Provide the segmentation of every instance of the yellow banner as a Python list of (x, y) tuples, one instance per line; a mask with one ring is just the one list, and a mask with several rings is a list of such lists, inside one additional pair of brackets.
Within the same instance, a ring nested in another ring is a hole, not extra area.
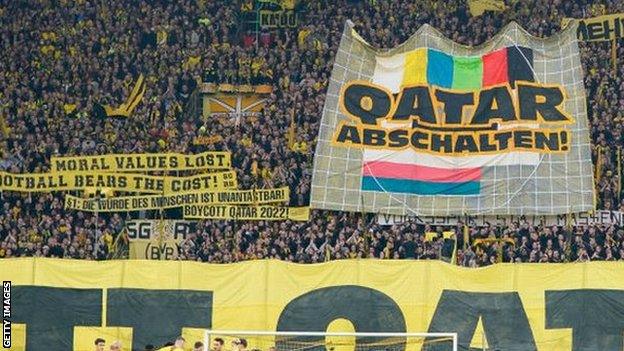
[[(0, 259), (0, 280), (10, 282), (12, 350), (40, 350), (42, 345), (52, 351), (92, 350), (94, 337), (103, 337), (109, 343), (120, 338), (124, 350), (141, 349), (147, 344), (162, 345), (182, 334), (190, 344), (203, 339), (205, 330), (264, 330), (402, 332), (438, 332), (457, 333), (460, 351), (480, 347), (484, 341), (493, 350), (621, 350), (623, 340), (622, 325), (624, 313), (624, 262), (598, 262), (571, 264), (500, 264), (478, 269), (467, 269), (435, 261), (361, 260), (344, 260), (305, 265), (265, 260), (223, 265), (183, 261), (92, 261), (36, 258)], [(258, 345), (261, 340), (248, 336), (248, 349), (275, 347), (279, 350), (289, 350), (294, 341), (299, 347), (325, 345), (325, 338), (267, 340), (276, 344)], [(450, 350), (449, 341), (423, 344), (423, 339), (412, 339), (413, 343), (401, 344), (399, 350), (416, 351), (423, 349)], [(366, 344), (350, 345), (350, 349), (362, 349)], [(352, 339), (355, 344), (371, 341)]]
[(164, 177), (150, 176), (138, 174), (98, 174), (86, 172), (69, 172), (47, 173), (17, 174), (0, 172), (0, 191), (33, 192), (42, 192), (59, 191), (76, 190), (88, 188), (108, 188), (112, 190), (120, 191), (150, 193), (159, 193), (163, 191), (164, 185)]
[(129, 244), (129, 259), (136, 259), (173, 260), (178, 258), (179, 244), (189, 237), (191, 231), (195, 229), (192, 222), (172, 220), (135, 220), (126, 222), (126, 232), (128, 236)]
[(488, 11), (493, 11), (497, 12), (504, 11), (506, 8), (505, 2), (502, 0), (468, 0), (469, 10), (472, 16), (480, 16), (483, 12)]
[(172, 240), (176, 242), (180, 242), (189, 238), (190, 235), (196, 231), (197, 225), (198, 222), (194, 221), (162, 219), (138, 219), (138, 220), (125, 221), (125, 233), (129, 242), (144, 241), (144, 242), (168, 240)]
[[(396, 98), (386, 86), (362, 80), (354, 80), (343, 85), (339, 97), (339, 107), (342, 112), (352, 118), (339, 121), (332, 140), (332, 145), (338, 147), (384, 150), (391, 152), (400, 152), (408, 147), (416, 154), (423, 153), (440, 156), (494, 155), (520, 151), (534, 151), (542, 153), (567, 153), (570, 149), (571, 131), (565, 126), (576, 123), (573, 115), (562, 108), (566, 95), (564, 88), (558, 85), (544, 86), (533, 83), (518, 83), (513, 89), (511, 85), (483, 88), (470, 93), (447, 91), (443, 94), (459, 94), (454, 97), (449, 97), (448, 107), (461, 95), (472, 94), (470, 101), (475, 102), (475, 108), (469, 110), (462, 107), (456, 125), (450, 128), (450, 121), (444, 119), (442, 112), (432, 107), (442, 102), (437, 99), (441, 88), (422, 84), (416, 88), (412, 86), (402, 86)], [(513, 126), (514, 130), (492, 128), (492, 121), (481, 119), (480, 114), (487, 102), (479, 100), (478, 96), (493, 94), (497, 92), (505, 95), (506, 107), (502, 102), (497, 106), (514, 111), (516, 104), (527, 106), (537, 100), (525, 97), (537, 88), (549, 100), (558, 101), (552, 105), (555, 117), (540, 121), (546, 124), (542, 129), (532, 127), (536, 119), (527, 118), (519, 112), (526, 107), (519, 107), (509, 121), (502, 122)], [(409, 96), (410, 89), (418, 89), (422, 95), (423, 104), (431, 107), (417, 122), (401, 125), (392, 123), (403, 119), (399, 106), (409, 106), (411, 100), (415, 95)], [(380, 114), (359, 105), (363, 99), (375, 107), (388, 101), (387, 111)], [(469, 70), (465, 78), (480, 82), (481, 74), (479, 70)], [(500, 141), (508, 137), (517, 142)], [(396, 142), (396, 135), (401, 135), (402, 141)], [(414, 59), (421, 61), (419, 55), (414, 55)], [(379, 120), (391, 122), (385, 125)], [(368, 101), (362, 97), (370, 97)]]
[(0, 191), (33, 192), (42, 192), (76, 190), (91, 188), (106, 188), (112, 190), (119, 191), (145, 193), (163, 193), (167, 194), (183, 192), (237, 188), (237, 182), (235, 170), (226, 172), (210, 173), (186, 177), (152, 176), (137, 174), (100, 173), (86, 172), (66, 172), (17, 174), (0, 172)]
[[(613, 14), (594, 17), (590, 18), (578, 19), (579, 23), (577, 34), (578, 39), (582, 41), (608, 41), (623, 38), (624, 36), (624, 13), (619, 13), (617, 14)], [(567, 23), (575, 19), (569, 18), (563, 18), (562, 27), (566, 27)]]
[(144, 75), (140, 74), (130, 94), (124, 103), (122, 103), (119, 107), (115, 108), (109, 105), (103, 105), (106, 115), (110, 117), (129, 117), (141, 101), (146, 90), (146, 84), (144, 81)]
[(259, 10), (260, 25), (269, 28), (280, 28), (297, 27), (297, 12), (290, 10), (279, 10), (275, 11), (269, 10)]
[(250, 220), (282, 220), (305, 221), (309, 220), (309, 207), (289, 207), (267, 206), (242, 206), (220, 205), (186, 205), (183, 209), (183, 214), (185, 219), (227, 219)]
[(176, 260), (178, 257), (178, 249), (179, 243), (174, 240), (165, 240), (163, 241), (137, 241), (129, 243), (129, 258), (132, 259), (161, 260)]
[(51, 157), (51, 168), (53, 172), (82, 171), (117, 172), (132, 171), (130, 172), (164, 171), (199, 170), (208, 169), (227, 169), (231, 167), (231, 154), (228, 152), (206, 152), (194, 155), (187, 155), (176, 153), (132, 154), (114, 154), (90, 156), (77, 156), (55, 157)]
[(217, 143), (223, 140), (223, 137), (220, 135), (215, 135), (211, 136), (200, 136), (193, 139), (193, 145), (211, 145), (215, 143)]
[(209, 173), (186, 177), (165, 177), (165, 182), (164, 193), (167, 194), (183, 192), (226, 189), (235, 189), (238, 185), (235, 171), (225, 171), (227, 172)]
[(228, 190), (197, 192), (191, 192), (177, 193), (169, 195), (156, 195), (117, 197), (95, 199), (88, 199), (76, 197), (69, 194), (65, 195), (65, 209), (71, 209), (92, 212), (116, 212), (161, 209), (180, 207), (184, 205), (205, 204), (258, 204), (283, 202), (289, 200), (289, 187), (281, 187), (283, 188), (254, 190)]

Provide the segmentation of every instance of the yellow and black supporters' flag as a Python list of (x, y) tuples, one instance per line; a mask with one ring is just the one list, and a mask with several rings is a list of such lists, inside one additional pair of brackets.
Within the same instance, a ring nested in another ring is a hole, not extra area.
[(207, 173), (186, 177), (165, 177), (164, 192), (166, 194), (170, 194), (182, 192), (201, 191), (211, 190), (234, 189), (238, 187), (237, 177), (235, 171), (224, 171), (226, 172)]
[[(624, 37), (624, 13), (615, 13), (588, 18), (578, 19), (577, 38), (581, 41), (608, 41), (620, 39)], [(574, 19), (570, 18), (564, 18), (562, 22), (562, 27), (565, 27)]]
[[(589, 262), (572, 264), (530, 263), (504, 264), (472, 269), (450, 265), (436, 260), (398, 260), (344, 259), (318, 264), (297, 264), (280, 260), (254, 260), (229, 264), (218, 264), (184, 261), (114, 260), (103, 262), (32, 257), (0, 259), (0, 280), (11, 282), (12, 332), (12, 351), (39, 351), (93, 350), (93, 340), (100, 336), (108, 341), (121, 340), (125, 350), (143, 350), (146, 344), (163, 344), (181, 335), (187, 340), (204, 340), (206, 330), (284, 330), (284, 325), (303, 330), (306, 326), (329, 325), (339, 316), (351, 325), (370, 326), (368, 330), (392, 332), (450, 331), (457, 334), (458, 349), (481, 350), (487, 344), (490, 350), (535, 350), (546, 351), (595, 350), (599, 351), (622, 350), (622, 322), (624, 318), (624, 262)], [(403, 338), (375, 338), (348, 342), (350, 348), (363, 343), (371, 349), (453, 350), (453, 339), (446, 336), (439, 338)], [(176, 246), (158, 246), (136, 254), (153, 259), (174, 257)], [(324, 338), (300, 339), (295, 343), (308, 348), (326, 345)], [(248, 336), (249, 351), (261, 345), (269, 345), (266, 336)], [(278, 349), (293, 349), (291, 339), (278, 338), (270, 344)], [(232, 333), (226, 344), (238, 335)]]
[(90, 212), (120, 212), (174, 208), (189, 205), (230, 204), (234, 204), (243, 205), (277, 203), (289, 200), (289, 187), (282, 188), (254, 190), (233, 190), (203, 191), (183, 193), (173, 193), (169, 195), (151, 195), (137, 196), (115, 197), (95, 199), (87, 199), (76, 197), (69, 195), (65, 195), (65, 208)]
[(64, 172), (42, 173), (33, 173), (17, 174), (4, 172), (0, 172), (0, 191), (29, 192), (43, 192), (77, 190), (87, 190), (92, 193), (96, 189), (106, 189), (110, 190), (149, 193), (162, 193), (165, 186), (165, 182), (164, 177), (152, 176), (137, 174), (99, 173), (83, 172)]
[(289, 207), (267, 206), (243, 206), (221, 205), (186, 205), (183, 209), (183, 214), (185, 219), (226, 219), (249, 220), (282, 220), (305, 221), (309, 220), (309, 207)]
[(224, 140), (223, 136), (219, 135), (214, 135), (210, 136), (199, 136), (194, 138), (192, 143), (194, 144), (192, 145), (212, 145), (216, 143), (218, 143)]
[(189, 237), (190, 234), (195, 231), (195, 222), (176, 220), (132, 220), (126, 222), (125, 231), (129, 243), (128, 252), (130, 259), (171, 260), (178, 259), (179, 244)]
[(224, 172), (208, 173), (186, 177), (156, 176), (128, 173), (65, 172), (22, 174), (16, 174), (0, 172), (0, 191), (31, 192), (44, 192), (59, 191), (93, 189), (105, 189), (109, 191), (118, 191), (159, 194), (169, 194), (183, 192), (234, 189), (238, 186), (235, 171), (226, 171)]
[(469, 9), (472, 16), (480, 16), (483, 12), (488, 11), (498, 11), (496, 12), (504, 11), (506, 8), (505, 2), (502, 0), (468, 0)]
[(223, 170), (231, 168), (231, 152), (211, 151), (192, 155), (188, 155), (176, 153), (125, 154), (112, 154), (88, 156), (67, 156), (59, 157), (53, 156), (51, 159), (51, 168), (52, 172), (72, 172), (76, 171), (85, 172), (89, 171), (96, 172), (139, 172), (162, 171), (178, 171), (193, 170), (216, 169)]
[(438, 236), (437, 232), (426, 232), (425, 234), (424, 241), (426, 242), (430, 242), (436, 240)]
[(101, 117), (118, 117), (125, 118), (129, 117), (141, 101), (146, 90), (146, 84), (143, 73), (138, 78), (133, 88), (125, 102), (115, 108), (109, 105), (96, 104), (94, 108), (94, 114)]
[(443, 261), (448, 262), (455, 265), (456, 259), (457, 243), (457, 239), (456, 235), (454, 231), (445, 231), (441, 234), (443, 234), (443, 238), (442, 245), (440, 249), (440, 257)]
[(107, 188), (99, 188), (93, 187), (91, 188), (85, 188), (83, 191), (83, 198), (84, 198), (88, 199), (97, 197), (108, 198), (113, 197), (115, 192), (113, 189)]
[[(103, 173), (75, 172), (36, 173), (28, 174), (17, 174), (0, 172), (0, 191), (31, 192), (43, 192), (77, 190), (86, 190), (89, 192), (105, 190), (108, 191), (121, 191), (145, 193), (159, 193), (171, 191), (171, 177), (153, 176), (138, 174)], [(178, 178), (181, 182), (187, 178)], [(214, 186), (210, 182), (207, 186)], [(219, 179), (221, 181), (225, 182), (225, 180)]]
[(10, 133), (11, 130), (6, 120), (6, 118), (4, 115), (0, 115), (0, 136), (7, 137), (11, 134)]

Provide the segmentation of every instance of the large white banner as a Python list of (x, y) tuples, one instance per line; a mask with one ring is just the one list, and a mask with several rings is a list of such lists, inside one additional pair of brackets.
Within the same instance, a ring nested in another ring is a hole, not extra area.
[(510, 24), (491, 40), (477, 47), (468, 47), (454, 43), (426, 24), (404, 43), (390, 50), (379, 50), (366, 43), (355, 31), (351, 23), (346, 24), (335, 61), (325, 103), (315, 156), (311, 192), (311, 208), (406, 215), (413, 213), (424, 216), (473, 215), (556, 215), (594, 210), (594, 189), (585, 93), (575, 23), (556, 35), (546, 39), (533, 37), (515, 23)]

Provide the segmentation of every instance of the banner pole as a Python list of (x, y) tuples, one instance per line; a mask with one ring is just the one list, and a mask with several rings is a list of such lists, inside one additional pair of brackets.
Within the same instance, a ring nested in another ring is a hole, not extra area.
[[(596, 167), (594, 177), (594, 184), (595, 188), (598, 188), (601, 174), (602, 162), (602, 146), (598, 145), (599, 146), (596, 146), (597, 155), (596, 162)], [(599, 199), (596, 191), (594, 191), (594, 209), (596, 209), (598, 205), (599, 201)]]
[(468, 220), (468, 216), (466, 213), (464, 217), (463, 236), (463, 250), (465, 251), (468, 245), (469, 241), (469, 233)]
[(565, 258), (564, 262), (569, 262), (570, 260), (572, 241), (574, 233), (573, 234), (572, 217), (571, 213), (567, 213), (569, 214), (566, 214), (566, 218), (567, 240), (567, 246), (565, 252)]
[(256, 8), (256, 14), (255, 33), (255, 49), (257, 50), (259, 46), (259, 38), (260, 22), (261, 18), (260, 13), (260, 9), (258, 8)]
[(597, 154), (596, 163), (595, 177), (596, 183), (598, 183), (601, 175), (602, 159), (602, 146), (598, 145), (597, 147), (596, 145), (596, 150)]
[(454, 235), (454, 245), (452, 254), (451, 259), (451, 264), (456, 265), (457, 265), (457, 260), (458, 240), (458, 236), (456, 232)]
[[(94, 257), (97, 253), (97, 248), (99, 244), (100, 236), (98, 233), (99, 213), (97, 208), (96, 206), (95, 217), (94, 229), (95, 233), (95, 241), (96, 245), (94, 245), (94, 253), (93, 251)], [(99, 204), (99, 195), (96, 191), (96, 200)]]
[(621, 178), (622, 176), (622, 167), (621, 163), (622, 157), (621, 150), (622, 152), (621, 146), (617, 146), (617, 170), (618, 180), (617, 189), (617, 193), (618, 207), (621, 201), (622, 180)]
[(363, 237), (365, 240), (365, 249), (368, 255), (370, 243), (369, 232), (369, 224), (366, 220), (365, 222), (366, 212), (364, 206), (364, 200), (363, 193), (360, 193), (360, 209), (362, 220), (365, 226), (364, 229), (365, 233), (362, 233)]
[(288, 146), (291, 152), (292, 150), (293, 152), (293, 145), (294, 147), (296, 137), (295, 136), (295, 127), (296, 123), (295, 118), (295, 114), (297, 99), (296, 96), (293, 102), (293, 108), (291, 114), (290, 126), (289, 129), (287, 138), (288, 140)]
[(616, 39), (615, 38), (611, 40), (611, 46), (612, 62), (612, 66), (615, 74), (616, 73), (617, 75), (617, 47), (618, 47)]

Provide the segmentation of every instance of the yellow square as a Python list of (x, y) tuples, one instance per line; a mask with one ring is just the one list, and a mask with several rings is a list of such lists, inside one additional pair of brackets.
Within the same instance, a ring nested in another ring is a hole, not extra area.
[(405, 54), (405, 60), (402, 86), (427, 85), (427, 49), (423, 48), (420, 48), (413, 51), (411, 51)]

